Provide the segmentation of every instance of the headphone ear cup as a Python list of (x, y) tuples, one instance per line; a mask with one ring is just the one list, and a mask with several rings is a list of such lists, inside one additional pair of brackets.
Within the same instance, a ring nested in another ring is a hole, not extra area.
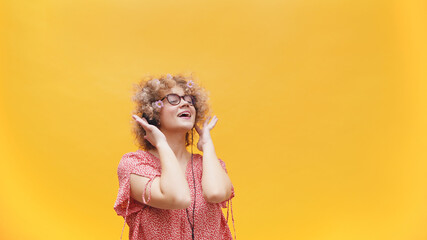
[(145, 118), (149, 124), (153, 125), (157, 127), (161, 124), (155, 119), (151, 118), (150, 118), (146, 115), (148, 114), (143, 113), (143, 118)]

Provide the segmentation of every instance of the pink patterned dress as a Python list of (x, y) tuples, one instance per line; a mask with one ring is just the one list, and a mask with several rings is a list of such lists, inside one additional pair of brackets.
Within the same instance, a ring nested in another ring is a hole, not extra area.
[[(153, 179), (161, 175), (161, 168), (160, 159), (146, 151), (139, 150), (125, 154), (122, 158), (118, 166), (119, 192), (114, 207), (116, 213), (124, 218), (129, 227), (129, 239), (135, 240), (150, 239), (192, 239), (192, 232), (188, 217), (189, 216), (190, 222), (193, 223), (193, 212), (194, 190), (191, 163), (191, 159), (188, 163), (186, 170), (186, 178), (189, 185), (192, 202), (188, 208), (188, 216), (185, 209), (159, 209), (139, 202), (130, 197), (130, 174), (133, 173), (145, 177), (149, 179), (144, 194), (147, 190), (151, 197), (151, 184)], [(196, 189), (196, 202), (194, 214), (194, 238), (198, 240), (204, 239), (208, 240), (217, 239), (233, 239), (229, 228), (227, 224), (228, 220), (229, 206), (231, 206), (231, 200), (234, 196), (234, 188), (232, 188), (232, 193), (230, 199), (216, 204), (207, 202), (203, 197), (201, 181), (202, 177), (202, 163), (203, 159), (201, 155), (195, 154), (193, 158), (194, 173)], [(222, 213), (221, 208), (227, 208), (227, 219)], [(226, 172), (225, 164), (220, 158), (219, 161)], [(233, 223), (234, 228), (234, 219), (232, 215)], [(148, 198), (146, 203), (151, 200)]]

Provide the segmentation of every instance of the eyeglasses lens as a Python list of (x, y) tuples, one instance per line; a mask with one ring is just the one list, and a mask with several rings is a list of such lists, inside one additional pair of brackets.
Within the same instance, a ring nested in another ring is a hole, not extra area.
[(193, 104), (193, 100), (192, 96), (188, 95), (185, 95), (183, 98), (185, 101), (191, 104)]
[(178, 95), (174, 94), (170, 94), (167, 96), (167, 100), (168, 100), (170, 104), (175, 105), (179, 104), (180, 102), (180, 97)]

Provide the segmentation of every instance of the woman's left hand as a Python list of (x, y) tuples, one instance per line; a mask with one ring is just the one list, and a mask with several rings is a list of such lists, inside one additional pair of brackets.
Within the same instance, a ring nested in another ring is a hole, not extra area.
[[(203, 145), (212, 141), (210, 134), (210, 132), (215, 126), (218, 120), (218, 119), (215, 115), (213, 118), (209, 117), (206, 120), (203, 125), (203, 127), (202, 129), (197, 126), (198, 125), (195, 126), (196, 130), (199, 135), (199, 140), (197, 144), (197, 148), (201, 151), (203, 151)], [(210, 119), (210, 123), (209, 121)]]

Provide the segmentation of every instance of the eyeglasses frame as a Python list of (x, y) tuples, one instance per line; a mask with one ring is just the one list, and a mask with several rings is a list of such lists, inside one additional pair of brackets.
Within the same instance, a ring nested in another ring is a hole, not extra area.
[[(195, 97), (191, 95), (185, 95), (181, 96), (175, 93), (172, 93), (168, 94), (164, 97), (161, 99), (159, 100), (163, 101), (166, 98), (171, 105), (175, 106), (180, 104), (181, 103), (181, 99), (185, 101), (193, 106), (195, 105)], [(175, 95), (179, 97), (179, 99), (178, 103), (174, 104), (169, 101), (168, 96), (170, 96), (171, 95)], [(185, 96), (190, 96), (192, 100), (192, 102), (189, 102), (184, 99), (184, 97), (187, 97)]]

